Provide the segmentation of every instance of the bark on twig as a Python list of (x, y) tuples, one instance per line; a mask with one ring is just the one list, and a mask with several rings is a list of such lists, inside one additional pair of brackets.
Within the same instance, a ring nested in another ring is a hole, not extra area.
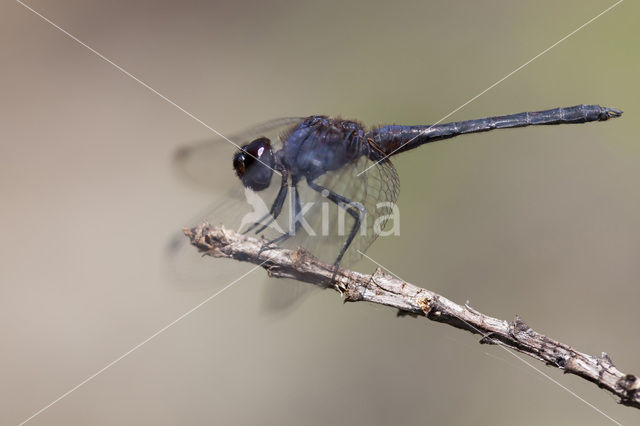
[(585, 354), (577, 351), (568, 345), (552, 339), (533, 330), (517, 316), (510, 322), (485, 315), (467, 305), (459, 305), (440, 295), (385, 274), (378, 268), (372, 276), (340, 268), (333, 281), (334, 267), (320, 261), (301, 248), (294, 251), (275, 247), (264, 250), (265, 241), (245, 236), (221, 227), (204, 224), (184, 232), (202, 253), (215, 257), (225, 257), (260, 265), (273, 277), (290, 278), (339, 291), (347, 302), (366, 301), (399, 309), (401, 313), (427, 317), (431, 320), (447, 324), (482, 336), (480, 344), (500, 344), (542, 361), (549, 365), (592, 382), (616, 395), (624, 405), (640, 408), (640, 379), (635, 375), (623, 373), (616, 368), (607, 354), (603, 352), (600, 357)]

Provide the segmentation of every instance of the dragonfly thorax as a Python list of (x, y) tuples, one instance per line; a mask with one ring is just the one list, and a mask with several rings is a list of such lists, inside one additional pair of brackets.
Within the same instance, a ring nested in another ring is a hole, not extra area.
[(366, 141), (364, 128), (360, 123), (346, 120), (329, 118), (325, 116), (312, 116), (305, 119), (293, 129), (284, 141), (282, 160), (286, 167), (290, 169), (292, 175), (302, 177), (312, 180), (330, 171), (337, 170), (361, 157), (368, 154), (368, 145)]

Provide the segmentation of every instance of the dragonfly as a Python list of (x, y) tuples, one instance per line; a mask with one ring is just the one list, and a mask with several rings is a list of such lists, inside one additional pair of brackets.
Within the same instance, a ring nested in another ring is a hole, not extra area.
[(302, 246), (318, 257), (338, 267), (357, 261), (375, 239), (389, 229), (400, 187), (398, 175), (391, 161), (393, 157), (432, 142), (453, 138), (462, 135), (502, 129), (541, 125), (573, 124), (604, 121), (623, 115), (619, 109), (592, 105), (574, 106), (430, 125), (386, 125), (368, 128), (356, 121), (319, 115), (278, 119), (261, 124), (230, 138), (239, 148), (221, 139), (209, 140), (180, 148), (174, 161), (181, 174), (202, 186), (222, 190), (223, 196), (207, 214), (198, 217), (233, 228), (240, 232), (260, 235), (268, 241), (265, 246)]

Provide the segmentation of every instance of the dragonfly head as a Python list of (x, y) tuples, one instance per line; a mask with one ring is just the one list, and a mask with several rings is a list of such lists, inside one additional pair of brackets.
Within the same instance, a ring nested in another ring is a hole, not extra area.
[(261, 191), (269, 186), (273, 174), (274, 156), (269, 138), (261, 137), (244, 146), (236, 152), (233, 158), (233, 168), (244, 186), (255, 191)]

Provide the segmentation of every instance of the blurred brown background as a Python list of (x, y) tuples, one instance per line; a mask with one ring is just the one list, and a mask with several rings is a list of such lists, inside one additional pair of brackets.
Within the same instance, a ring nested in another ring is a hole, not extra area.
[[(203, 300), (227, 282), (215, 282), (186, 290), (167, 275), (164, 252), (169, 236), (212, 200), (180, 182), (171, 169), (171, 154), (180, 144), (212, 136), (206, 129), (15, 2), (0, 5), (0, 187), (1, 195), (0, 342), (0, 424), (17, 424)], [(401, 177), (402, 237), (377, 241), (368, 254), (402, 277), (495, 316), (511, 320), (517, 312), (533, 327), (592, 355), (607, 351), (621, 370), (640, 374), (637, 307), (640, 294), (640, 144), (638, 140), (639, 3), (626, 1), (452, 116), (453, 120), (594, 102), (624, 109), (623, 118), (593, 125), (534, 128), (479, 134), (429, 146), (395, 160)], [(32, 1), (28, 4), (221, 132), (228, 133), (273, 117), (322, 113), (357, 118), (368, 124), (389, 122), (413, 124), (434, 122), (611, 5), (611, 1), (320, 2)], [(472, 335), (420, 319), (396, 318), (393, 310), (362, 304), (343, 305), (332, 292), (316, 292), (288, 315), (265, 315), (260, 294), (267, 284), (262, 271), (257, 271), (31, 421), (32, 425), (383, 424), (609, 424), (609, 420), (498, 347), (480, 346)], [(640, 415), (585, 381), (534, 362), (537, 367), (620, 422), (638, 425)], [(354, 268), (373, 272), (374, 265), (363, 260)], [(235, 277), (250, 269), (248, 265), (233, 264)]]

